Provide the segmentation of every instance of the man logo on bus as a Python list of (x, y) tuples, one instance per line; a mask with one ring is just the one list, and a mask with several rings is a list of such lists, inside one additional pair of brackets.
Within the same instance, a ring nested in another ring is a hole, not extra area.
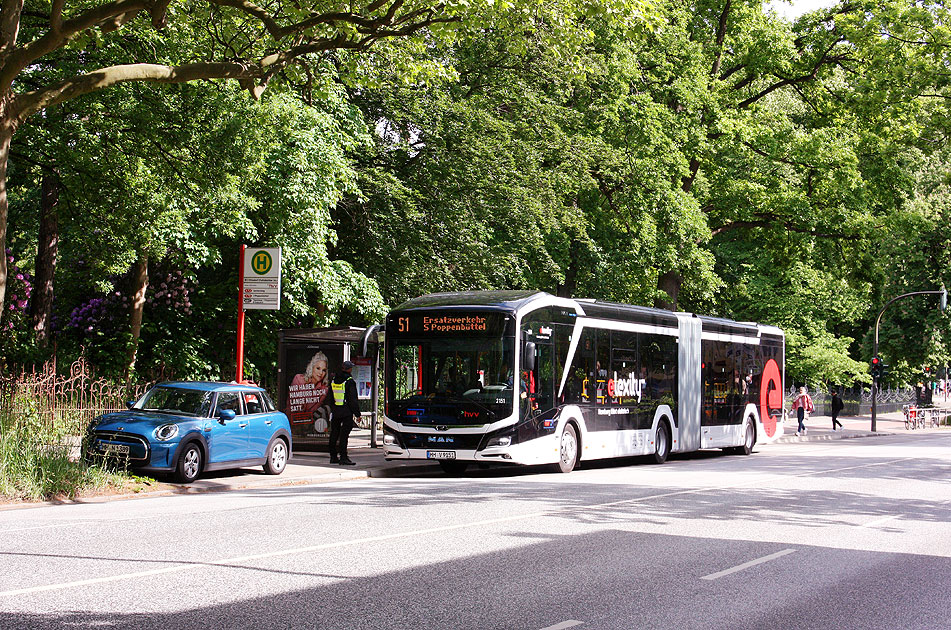
[(773, 437), (776, 432), (777, 424), (777, 419), (781, 417), (783, 405), (782, 378), (778, 364), (774, 359), (770, 359), (766, 364), (763, 372), (760, 390), (760, 418), (768, 437)]
[(259, 275), (266, 275), (271, 269), (272, 263), (272, 259), (269, 253), (265, 251), (257, 251), (252, 258), (251, 263), (252, 270)]

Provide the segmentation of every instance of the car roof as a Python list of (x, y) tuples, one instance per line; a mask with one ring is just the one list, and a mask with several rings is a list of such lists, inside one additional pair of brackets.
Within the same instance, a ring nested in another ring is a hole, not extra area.
[(165, 387), (203, 391), (220, 392), (241, 391), (245, 391), (249, 389), (256, 390), (261, 390), (262, 388), (256, 385), (244, 384), (207, 381), (167, 381), (158, 383), (157, 382), (156, 387)]

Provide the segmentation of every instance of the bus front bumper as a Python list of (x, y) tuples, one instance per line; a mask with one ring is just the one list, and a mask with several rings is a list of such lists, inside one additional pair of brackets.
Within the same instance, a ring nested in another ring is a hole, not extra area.
[[(502, 447), (494, 446), (479, 450), (455, 449), (421, 449), (411, 448), (405, 449), (396, 444), (383, 444), (383, 452), (385, 460), (424, 460), (436, 462), (443, 460), (453, 460), (484, 463), (501, 463), (527, 465), (533, 465), (556, 462), (558, 457), (557, 440), (540, 438), (529, 442)], [(551, 442), (551, 444), (540, 444), (543, 442)]]

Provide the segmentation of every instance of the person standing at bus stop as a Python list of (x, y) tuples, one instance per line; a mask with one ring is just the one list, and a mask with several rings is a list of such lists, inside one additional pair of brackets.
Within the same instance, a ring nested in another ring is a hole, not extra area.
[(341, 367), (341, 371), (336, 374), (331, 384), (331, 392), (333, 397), (330, 439), (330, 463), (338, 463), (342, 465), (355, 465), (355, 462), (349, 459), (347, 451), (349, 436), (354, 426), (354, 419), (360, 412), (357, 394), (357, 386), (351, 375), (354, 364), (349, 361), (344, 361)]
[(796, 435), (805, 435), (807, 431), (804, 422), (805, 413), (814, 411), (814, 404), (805, 387), (800, 387), (799, 394), (792, 404), (792, 409), (797, 410), (798, 426)]

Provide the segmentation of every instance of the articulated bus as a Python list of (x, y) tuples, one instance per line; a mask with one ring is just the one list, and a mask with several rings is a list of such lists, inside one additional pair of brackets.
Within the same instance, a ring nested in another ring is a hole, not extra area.
[(431, 294), (410, 300), (389, 313), (385, 325), (385, 405), (383, 450), (386, 459), (435, 459), (447, 473), (461, 473), (471, 463), (544, 464), (568, 473), (581, 461), (640, 455), (662, 464), (669, 454), (716, 447), (748, 455), (756, 442), (771, 442), (782, 435), (785, 333), (776, 327), (595, 300), (558, 298), (543, 292), (492, 291)]

